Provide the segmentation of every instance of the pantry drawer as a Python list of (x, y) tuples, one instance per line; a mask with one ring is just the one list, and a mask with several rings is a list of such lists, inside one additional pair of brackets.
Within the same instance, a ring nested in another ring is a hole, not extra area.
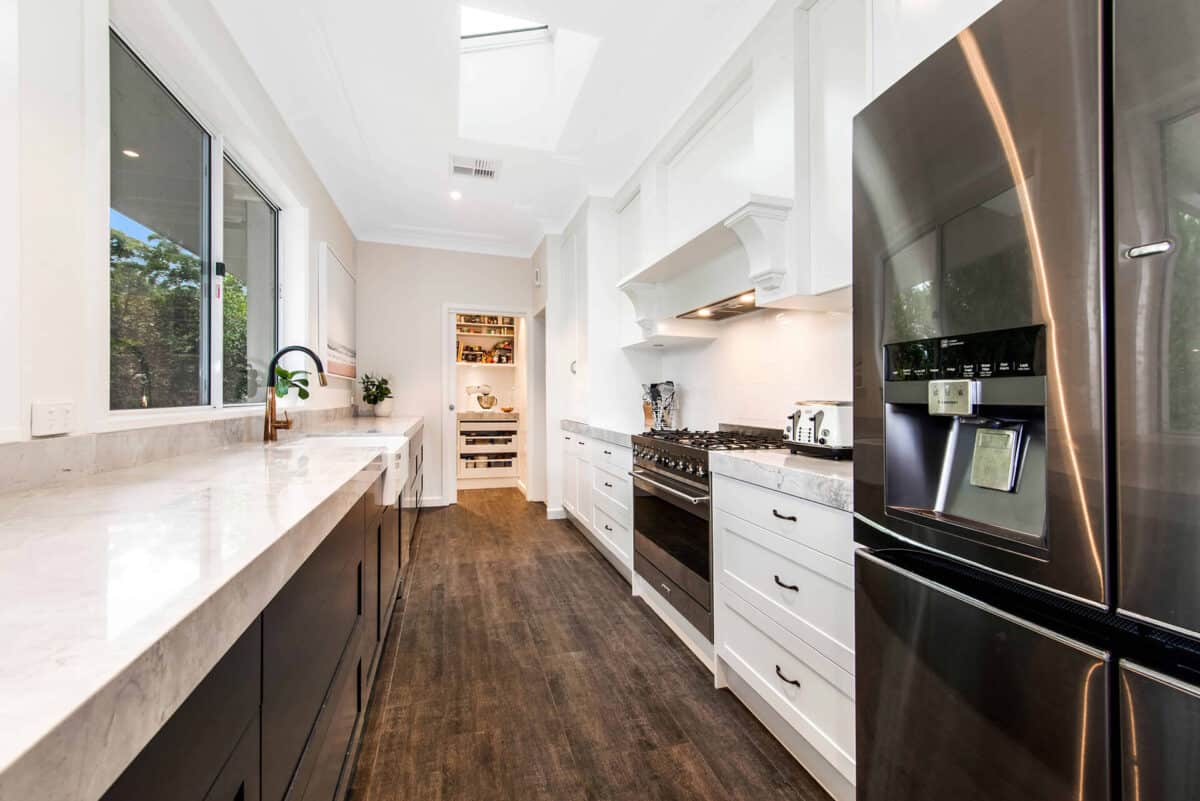
[(597, 501), (593, 508), (594, 531), (615, 551), (626, 565), (632, 566), (633, 550), (633, 538), (630, 526), (613, 516)]
[(603, 496), (620, 510), (623, 519), (631, 512), (632, 502), (632, 489), (628, 476), (628, 471), (618, 474), (608, 465), (594, 462), (593, 487), (596, 493)]
[(623, 475), (627, 474), (632, 468), (632, 449), (596, 439), (591, 441), (592, 463), (604, 466), (611, 471)]
[(459, 433), (483, 435), (493, 432), (502, 434), (507, 433), (515, 434), (518, 430), (518, 421), (514, 420), (506, 421), (459, 421), (458, 426)]
[(714, 539), (717, 547), (718, 573), (721, 584), (764, 612), (792, 634), (800, 638), (850, 674), (854, 674), (854, 578), (852, 566), (720, 510), (714, 517)]
[(806, 741), (852, 783), (855, 778), (855, 721), (854, 678), (733, 593), (722, 592), (717, 619), (718, 653), (726, 665), (750, 685)]
[(712, 478), (714, 507), (826, 554), (849, 565), (853, 565), (853, 538), (852, 515), (846, 512), (799, 498), (780, 492), (715, 474)]

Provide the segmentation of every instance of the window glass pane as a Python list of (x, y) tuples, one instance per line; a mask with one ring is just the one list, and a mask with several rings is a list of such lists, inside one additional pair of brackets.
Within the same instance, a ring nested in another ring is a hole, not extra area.
[(207, 404), (209, 253), (207, 158), (209, 151), (208, 136), (114, 35), (110, 40), (111, 186), (110, 217), (110, 405), (114, 409), (177, 407)]
[(226, 268), (223, 299), (223, 397), (225, 403), (264, 402), (267, 366), (276, 349), (277, 211), (231, 162), (225, 160), (223, 176), (223, 260)]

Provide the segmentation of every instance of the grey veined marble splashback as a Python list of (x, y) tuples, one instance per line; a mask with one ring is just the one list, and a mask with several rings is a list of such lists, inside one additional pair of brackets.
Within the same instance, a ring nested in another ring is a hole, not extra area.
[[(24, 441), (0, 445), (0, 493), (23, 490), (52, 483), (194, 453), (261, 438), (263, 423), (261, 413), (247, 416)], [(328, 409), (288, 412), (295, 424), (291, 430), (278, 433), (281, 440), (302, 436), (308, 428), (353, 416), (351, 406)]]

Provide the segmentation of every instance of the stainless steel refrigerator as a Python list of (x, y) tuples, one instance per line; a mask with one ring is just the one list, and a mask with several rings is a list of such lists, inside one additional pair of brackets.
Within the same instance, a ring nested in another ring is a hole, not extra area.
[(1005, 0), (873, 101), (854, 121), (855, 513), (858, 798), (866, 801), (1200, 799), (1200, 4), (1192, 0)]

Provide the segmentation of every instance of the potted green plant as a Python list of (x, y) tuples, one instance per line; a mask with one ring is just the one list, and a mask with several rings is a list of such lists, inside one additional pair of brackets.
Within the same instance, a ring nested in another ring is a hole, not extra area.
[(285, 398), (293, 388), (297, 389), (299, 397), (303, 400), (307, 400), (310, 395), (308, 388), (309, 384), (308, 376), (310, 371), (304, 370), (290, 371), (281, 366), (276, 366), (275, 371), (276, 375), (275, 394), (277, 398)]
[(393, 396), (387, 378), (365, 374), (360, 378), (361, 391), (363, 402), (372, 406), (374, 415), (378, 417), (388, 417), (392, 414)]

